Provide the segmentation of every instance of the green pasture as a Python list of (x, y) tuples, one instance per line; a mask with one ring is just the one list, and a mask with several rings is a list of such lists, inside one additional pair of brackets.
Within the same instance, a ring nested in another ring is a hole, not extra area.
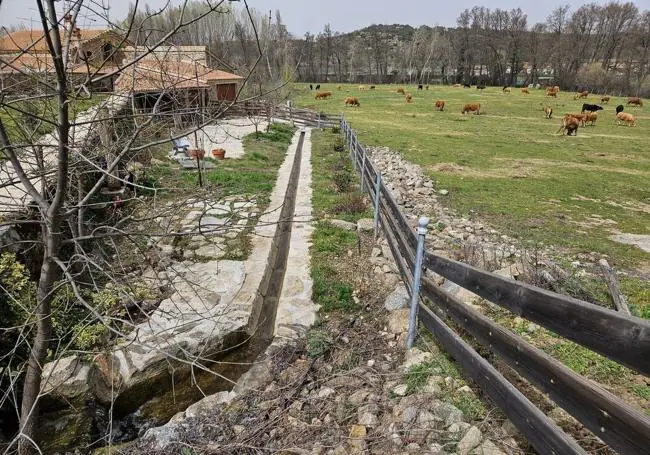
[[(637, 127), (618, 126), (615, 121), (616, 104), (625, 104), (626, 99), (613, 97), (600, 113), (596, 125), (578, 129), (577, 137), (568, 137), (557, 134), (561, 116), (568, 112), (579, 112), (584, 100), (574, 100), (574, 93), (561, 92), (556, 99), (546, 97), (544, 91), (532, 89), (529, 96), (514, 87), (511, 94), (504, 94), (500, 87), (489, 87), (483, 91), (432, 85), (428, 90), (417, 91), (417, 86), (380, 85), (374, 90), (361, 91), (354, 85), (322, 84), (321, 90), (331, 91), (333, 95), (329, 100), (316, 100), (306, 84), (296, 84), (293, 90), (297, 105), (333, 114), (344, 113), (365, 144), (387, 146), (421, 166), (436, 183), (438, 189), (448, 189), (447, 204), (461, 214), (480, 217), (504, 233), (514, 236), (524, 243), (553, 245), (563, 252), (572, 255), (584, 252), (608, 255), (614, 266), (648, 271), (650, 255), (637, 247), (617, 243), (607, 238), (614, 233), (650, 234), (650, 106), (624, 108), (637, 117)], [(460, 115), (464, 103), (481, 103), (481, 115)], [(360, 107), (346, 107), (343, 100), (348, 96), (359, 97)], [(413, 95), (413, 103), (409, 104), (396, 91), (400, 86)], [(541, 108), (547, 105), (554, 107), (554, 119), (546, 120)], [(437, 99), (446, 100), (445, 112), (436, 112), (434, 104)], [(599, 97), (591, 94), (585, 102), (601, 104)]]

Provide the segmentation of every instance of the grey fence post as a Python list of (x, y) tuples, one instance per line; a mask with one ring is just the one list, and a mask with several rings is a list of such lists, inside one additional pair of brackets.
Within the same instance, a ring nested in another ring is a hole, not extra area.
[(319, 130), (321, 127), (321, 116), (320, 112), (316, 115), (318, 115), (317, 120), (317, 126)]
[(365, 151), (362, 147), (362, 153), (363, 153), (362, 157), (361, 166), (361, 192), (363, 195), (365, 184), (365, 174), (366, 156)]
[(375, 184), (374, 213), (374, 239), (376, 242), (378, 231), (379, 218), (380, 202), (380, 195), (382, 180), (381, 172), (377, 171), (377, 175)]
[(417, 231), (418, 237), (418, 241), (413, 274), (413, 283), (411, 295), (411, 303), (409, 323), (409, 328), (407, 344), (408, 348), (412, 348), (415, 339), (415, 335), (417, 324), (417, 317), (419, 301), (420, 286), (424, 248), (425, 237), (427, 232), (427, 227), (429, 222), (429, 218), (422, 216), (418, 222), (419, 226)]

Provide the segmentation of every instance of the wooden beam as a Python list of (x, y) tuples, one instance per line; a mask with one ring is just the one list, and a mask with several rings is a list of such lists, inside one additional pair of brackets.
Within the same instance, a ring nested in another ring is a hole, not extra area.
[(620, 454), (640, 454), (650, 447), (650, 418), (633, 409), (622, 400), (588, 380), (575, 373), (559, 361), (531, 345), (521, 338), (456, 299), (427, 278), (422, 279), (422, 293), (441, 309), (473, 337), (503, 358), (512, 368), (545, 393), (554, 401), (577, 419)]
[(627, 300), (620, 290), (614, 270), (610, 266), (607, 260), (601, 259), (599, 263), (611, 296), (614, 303), (618, 311), (628, 315), (631, 315), (629, 308), (627, 304)]
[(460, 365), (467, 375), (479, 385), (482, 391), (488, 395), (535, 448), (541, 454), (556, 455), (587, 454), (572, 438), (563, 432), (546, 417), (543, 413), (509, 382), (488, 362), (479, 355), (476, 351), (457, 335), (428, 307), (420, 305), (419, 312), (420, 318), (428, 330), (433, 334), (446, 350)]
[(650, 322), (569, 297), (496, 275), (450, 259), (441, 257), (425, 252), (424, 262), (427, 268), (480, 296), (548, 329), (562, 336), (646, 375), (650, 375)]

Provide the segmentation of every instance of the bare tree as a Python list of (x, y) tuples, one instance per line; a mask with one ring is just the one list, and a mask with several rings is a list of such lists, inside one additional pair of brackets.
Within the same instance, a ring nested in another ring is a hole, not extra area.
[[(137, 189), (157, 192), (134, 181), (125, 165), (170, 141), (170, 118), (184, 126), (183, 136), (214, 122), (236, 101), (243, 88), (223, 102), (201, 78), (211, 71), (203, 61), (190, 64), (167, 51), (161, 58), (160, 49), (171, 43), (204, 42), (210, 39), (204, 26), (220, 22), (219, 16), (232, 16), (226, 1), (186, 2), (164, 11), (142, 10), (135, 4), (122, 24), (110, 23), (107, 11), (97, 7), (96, 2), (76, 0), (62, 11), (55, 0), (36, 0), (42, 35), (34, 33), (34, 41), (14, 55), (0, 55), (0, 66), (12, 76), (3, 79), (3, 95), (0, 99), (0, 151), (9, 163), (0, 165), (3, 225), (30, 224), (40, 230), (30, 241), (35, 251), (41, 251), (41, 258), (34, 261), (35, 293), (25, 296), (22, 322), (11, 330), (18, 345), (28, 347), (28, 359), (24, 365), (15, 357), (18, 347), (3, 355), (2, 361), (12, 361), (11, 371), (20, 372), (8, 380), (12, 391), (1, 398), (20, 397), (18, 447), (21, 453), (32, 453), (39, 450), (36, 444), (39, 408), (43, 395), (43, 368), (46, 361), (62, 355), (73, 341), (62, 341), (52, 318), (58, 318), (57, 296), (62, 288), (68, 289), (87, 315), (84, 324), (98, 324), (115, 337), (129, 338), (126, 333), (135, 327), (133, 320), (110, 317), (89, 299), (88, 291), (98, 292), (105, 283), (116, 283), (129, 276), (122, 259), (114, 263), (119, 241), (133, 242), (130, 254), (142, 258), (133, 262), (148, 264), (147, 239), (185, 235), (163, 227), (142, 232), (131, 221), (159, 227), (166, 209), (125, 216), (121, 211), (125, 203), (136, 200)], [(119, 37), (99, 49), (84, 47), (77, 21), (87, 15), (100, 18), (111, 25), (110, 35)], [(241, 22), (225, 21), (236, 35), (240, 23), (242, 53), (248, 65), (244, 86), (263, 56), (257, 32), (244, 36)], [(106, 202), (97, 202), (111, 186), (133, 190)], [(116, 91), (106, 99), (96, 97), (95, 90), (109, 82), (117, 84)], [(76, 105), (90, 105), (98, 100), (101, 104), (80, 116)], [(99, 206), (109, 209), (99, 217), (94, 209)], [(131, 43), (135, 50), (131, 55), (123, 50)], [(255, 31), (253, 15), (245, 13)], [(273, 91), (272, 85), (264, 87), (267, 95)], [(287, 34), (278, 27), (279, 39)], [(35, 70), (32, 61), (42, 65)], [(140, 96), (137, 87), (145, 87)], [(22, 383), (22, 392), (14, 390)]]

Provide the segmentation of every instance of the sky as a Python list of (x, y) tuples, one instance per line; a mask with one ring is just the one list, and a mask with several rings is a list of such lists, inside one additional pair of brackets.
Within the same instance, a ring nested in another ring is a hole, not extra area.
[[(456, 19), (462, 10), (478, 5), (493, 8), (509, 9), (519, 7), (527, 14), (529, 25), (543, 21), (554, 8), (560, 5), (570, 4), (573, 11), (590, 0), (539, 0), (535, 1), (517, 0), (457, 0), (451, 1), (427, 0), (248, 0), (249, 6), (261, 11), (280, 10), (283, 20), (292, 34), (302, 36), (307, 32), (316, 33), (322, 30), (323, 26), (329, 23), (334, 31), (349, 32), (373, 24), (409, 24), (413, 26), (428, 25), (455, 26)], [(36, 18), (36, 0), (0, 0), (0, 26), (16, 25), (21, 22), (28, 25)], [(130, 0), (89, 0), (89, 2), (110, 5), (111, 20), (118, 20), (126, 16)], [(141, 0), (140, 4), (148, 3), (153, 7), (160, 7), (169, 2), (176, 5), (184, 0)], [(638, 0), (633, 1), (640, 10), (650, 10), (650, 0)], [(608, 3), (596, 0), (595, 3)], [(81, 25), (93, 25), (89, 22)]]

